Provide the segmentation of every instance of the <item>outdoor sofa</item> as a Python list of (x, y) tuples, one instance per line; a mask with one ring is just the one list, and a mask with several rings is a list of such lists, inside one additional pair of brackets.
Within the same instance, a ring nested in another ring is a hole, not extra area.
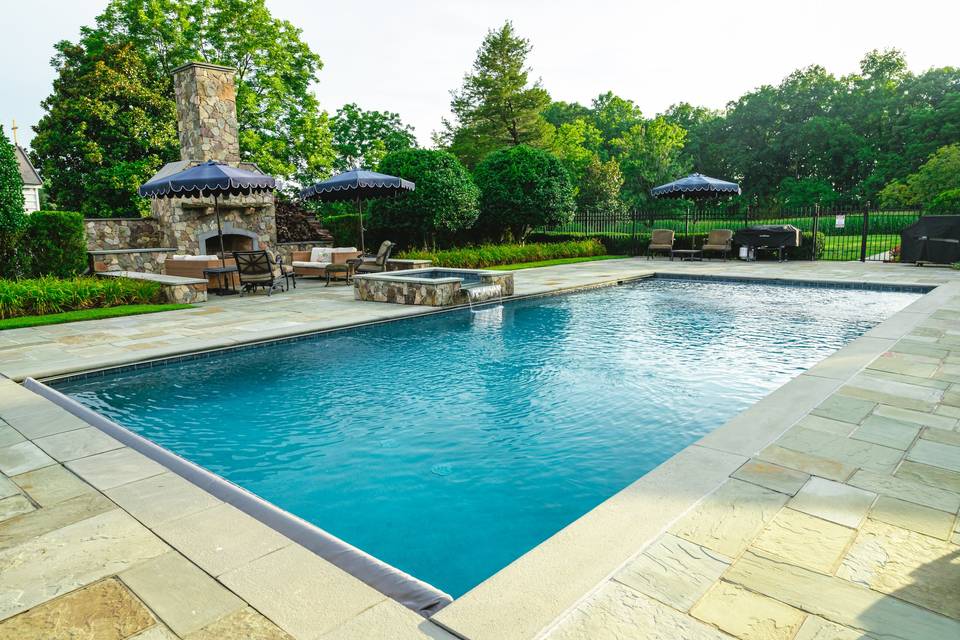
[[(207, 276), (203, 274), (204, 269), (222, 267), (220, 259), (217, 255), (173, 255), (164, 261), (163, 273), (166, 275), (202, 279), (206, 277), (208, 281), (208, 289), (214, 289), (220, 287), (222, 282), (221, 277), (215, 274)], [(235, 266), (235, 259), (227, 257), (224, 262), (227, 267)], [(233, 279), (234, 287), (238, 282), (235, 274), (227, 274), (224, 278), (228, 277)]]
[(360, 258), (361, 254), (355, 247), (315, 247), (309, 251), (293, 251), (292, 256), (292, 266), (297, 276), (303, 277), (308, 276), (324, 276), (326, 272), (326, 267), (331, 264), (347, 264), (349, 260)]

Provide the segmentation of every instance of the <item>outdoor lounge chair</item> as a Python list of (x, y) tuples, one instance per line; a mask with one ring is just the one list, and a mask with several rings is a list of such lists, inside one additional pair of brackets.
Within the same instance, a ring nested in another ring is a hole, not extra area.
[(669, 255), (672, 261), (673, 255), (673, 248), (675, 231), (667, 229), (656, 229), (652, 231), (650, 244), (647, 249), (647, 256), (649, 260), (655, 251), (664, 252)]
[(242, 294), (249, 291), (254, 291), (259, 287), (265, 288), (269, 297), (274, 289), (289, 290), (290, 278), (295, 278), (292, 269), (286, 268), (280, 259), (274, 257), (272, 252), (265, 250), (255, 251), (233, 252), (237, 267)]
[(368, 273), (385, 272), (387, 269), (387, 262), (392, 251), (396, 243), (386, 240), (380, 244), (379, 250), (375, 256), (362, 256), (359, 261), (355, 269), (356, 273)]
[(733, 231), (728, 229), (715, 229), (710, 231), (707, 239), (701, 249), (704, 253), (708, 252), (718, 252), (722, 254), (724, 260), (728, 259), (732, 246)]

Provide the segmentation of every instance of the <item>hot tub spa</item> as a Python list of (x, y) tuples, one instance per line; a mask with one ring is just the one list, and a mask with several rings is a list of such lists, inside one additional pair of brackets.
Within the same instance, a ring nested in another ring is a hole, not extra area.
[(485, 270), (434, 268), (357, 275), (354, 280), (355, 296), (358, 300), (434, 306), (447, 306), (496, 300), (514, 293), (513, 272)]

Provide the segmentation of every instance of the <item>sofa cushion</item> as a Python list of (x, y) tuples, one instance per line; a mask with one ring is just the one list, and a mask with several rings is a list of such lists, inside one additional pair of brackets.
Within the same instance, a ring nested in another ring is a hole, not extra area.
[(311, 268), (322, 269), (326, 267), (328, 263), (319, 262), (301, 261), (292, 261), (292, 267)]

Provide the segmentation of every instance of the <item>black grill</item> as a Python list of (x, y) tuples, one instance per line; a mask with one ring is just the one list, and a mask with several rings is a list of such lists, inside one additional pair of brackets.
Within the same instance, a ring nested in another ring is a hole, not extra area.
[(748, 248), (747, 259), (754, 259), (756, 250), (774, 250), (778, 252), (778, 259), (783, 262), (783, 249), (799, 247), (801, 242), (800, 230), (792, 225), (756, 225), (737, 230), (733, 237), (733, 243)]

